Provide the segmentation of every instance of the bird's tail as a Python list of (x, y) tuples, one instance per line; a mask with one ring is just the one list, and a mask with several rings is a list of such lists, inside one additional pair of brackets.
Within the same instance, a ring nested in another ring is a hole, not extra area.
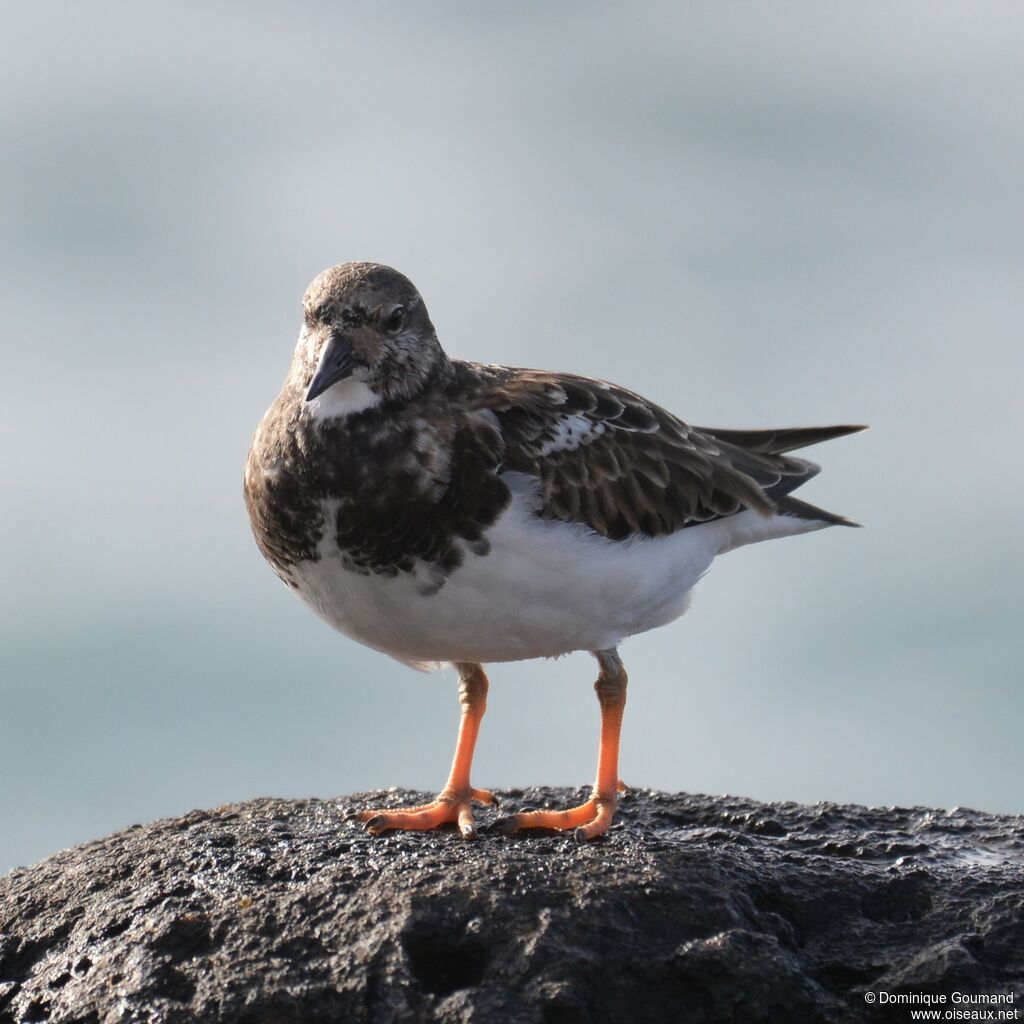
[(845, 517), (820, 508), (794, 497), (789, 493), (816, 475), (820, 468), (814, 463), (800, 458), (785, 458), (784, 453), (868, 429), (862, 425), (835, 425), (823, 427), (803, 427), (762, 430), (736, 430), (713, 428), (700, 428), (702, 432), (729, 446), (763, 457), (780, 457), (779, 462), (789, 470), (775, 484), (764, 488), (764, 495), (774, 503), (775, 514), (857, 528), (859, 524)]

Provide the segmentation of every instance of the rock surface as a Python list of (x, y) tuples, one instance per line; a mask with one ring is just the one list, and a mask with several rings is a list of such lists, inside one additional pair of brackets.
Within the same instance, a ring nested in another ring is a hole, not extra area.
[[(907, 1007), (869, 1005), (865, 992), (1015, 993), (1017, 1010), (1024, 998), (1024, 819), (971, 812), (758, 803), (741, 799), (635, 792), (625, 798), (615, 826), (606, 838), (581, 847), (566, 835), (485, 835), (471, 844), (451, 831), (370, 837), (342, 820), (341, 802), (264, 799), (137, 827), (67, 851), (0, 879), (0, 1022), (238, 1021), (259, 1024), (292, 1022), (511, 1021), (836, 1022), (911, 1019)], [(581, 796), (577, 791), (530, 790), (504, 793), (505, 803), (559, 806)], [(351, 798), (352, 805), (408, 802), (421, 794), (393, 791)]]

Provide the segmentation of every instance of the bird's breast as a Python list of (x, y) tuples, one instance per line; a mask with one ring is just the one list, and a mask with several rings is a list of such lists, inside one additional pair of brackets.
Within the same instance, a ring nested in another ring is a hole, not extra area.
[(493, 452), (455, 438), (454, 428), (446, 419), (428, 416), (414, 408), (390, 417), (376, 410), (357, 416), (316, 422), (273, 406), (256, 434), (247, 465), (245, 487), (249, 515), (258, 544), (279, 575), (294, 586), (296, 562), (317, 562), (327, 554), (337, 557), (353, 573), (388, 577), (415, 573), (424, 563), (431, 566), (429, 587), (435, 587), (461, 564), (467, 550), (480, 551), (485, 545), (482, 536), (508, 502), (508, 491), (497, 475)]

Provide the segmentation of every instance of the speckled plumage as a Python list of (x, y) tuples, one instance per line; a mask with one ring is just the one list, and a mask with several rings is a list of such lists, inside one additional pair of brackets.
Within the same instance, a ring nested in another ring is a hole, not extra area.
[(245, 494), (258, 544), (277, 572), (287, 581), (297, 562), (319, 559), (318, 547), (325, 536), (333, 539), (347, 568), (390, 576), (412, 571), (417, 561), (431, 563), (442, 576), (457, 568), (465, 550), (457, 541), (483, 556), (488, 548), (482, 534), (508, 502), (508, 490), (497, 474), (500, 441), (493, 426), (482, 418), (455, 414), (443, 407), (439, 415), (434, 389), (420, 393), (397, 411), (386, 405), (356, 416), (319, 423), (302, 416), (301, 397), (286, 389), (267, 415), (251, 457)]
[[(687, 527), (732, 515), (746, 508), (836, 523), (844, 520), (787, 496), (819, 470), (813, 463), (784, 454), (790, 450), (847, 433), (858, 427), (803, 428), (773, 431), (733, 431), (691, 427), (660, 407), (619, 386), (574, 375), (449, 360), (440, 349), (424, 305), (407, 279), (386, 268), (352, 263), (324, 272), (305, 296), (305, 332), (338, 320), (356, 339), (373, 310), (372, 297), (409, 300), (430, 343), (367, 374), (369, 385), (383, 396), (379, 404), (353, 415), (317, 420), (302, 399), (317, 364), (311, 347), (300, 339), (291, 373), (256, 433), (246, 469), (245, 496), (256, 539), (265, 556), (285, 581), (296, 563), (318, 559), (322, 538), (332, 536), (347, 567), (390, 576), (412, 571), (418, 560), (431, 563), (439, 580), (457, 569), (467, 552), (482, 558), (489, 552), (485, 532), (510, 502), (505, 475), (513, 471), (537, 478), (542, 496), (538, 516), (582, 525), (611, 540), (666, 536)], [(331, 297), (357, 278), (356, 267), (370, 280), (369, 301), (348, 312)], [(335, 502), (330, 523), (324, 512)]]
[(469, 787), (469, 765), (488, 686), (480, 664), (592, 651), (602, 667), (597, 686), (607, 735), (592, 801), (563, 815), (519, 815), (521, 827), (576, 827), (585, 839), (607, 830), (617, 801), (617, 744), (627, 678), (615, 650), (624, 638), (668, 623), (686, 611), (691, 590), (718, 555), (744, 544), (848, 523), (789, 494), (818, 471), (816, 465), (788, 454), (791, 450), (861, 429), (847, 426), (746, 432), (692, 427), (655, 404), (617, 385), (575, 375), (451, 360), (442, 350), (422, 299), (410, 281), (389, 267), (356, 262), (327, 270), (315, 280), (305, 296), (303, 325), (286, 382), (256, 432), (245, 470), (245, 500), (258, 546), (278, 574), (323, 620), (360, 642), (417, 667), (453, 662), (463, 684), (464, 723), (449, 783), (434, 805), (365, 819), (370, 830), (428, 827), (457, 820), (465, 836), (473, 834), (469, 802), (489, 795)]

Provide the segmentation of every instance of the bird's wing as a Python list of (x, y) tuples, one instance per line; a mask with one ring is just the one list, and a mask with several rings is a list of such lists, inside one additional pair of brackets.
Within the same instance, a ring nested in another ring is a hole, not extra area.
[[(663, 536), (690, 525), (725, 517), (748, 507), (770, 516), (784, 496), (818, 471), (817, 465), (773, 451), (773, 441), (785, 432), (732, 432), (717, 436), (712, 430), (690, 426), (645, 398), (608, 382), (553, 372), (464, 364), (474, 381), (472, 404), (495, 414), (504, 442), (502, 469), (528, 474), (540, 480), (543, 517), (585, 524), (609, 539), (620, 540), (632, 535)], [(784, 450), (786, 440), (812, 443), (788, 434), (777, 443)]]

